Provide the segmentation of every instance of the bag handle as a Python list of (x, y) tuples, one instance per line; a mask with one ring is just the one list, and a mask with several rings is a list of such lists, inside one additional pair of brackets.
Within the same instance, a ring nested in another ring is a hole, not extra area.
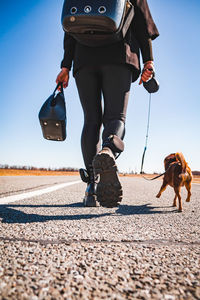
[(53, 96), (51, 102), (51, 106), (55, 106), (56, 104), (56, 99), (55, 95), (57, 90), (58, 90), (59, 87), (61, 87), (61, 89), (60, 93), (64, 94), (63, 87), (63, 83), (62, 82), (58, 82), (58, 83), (52, 95)]
[(62, 82), (58, 82), (58, 83), (53, 93), (54, 97), (55, 95), (55, 94), (58, 88), (61, 87), (61, 93), (63, 93), (63, 83)]

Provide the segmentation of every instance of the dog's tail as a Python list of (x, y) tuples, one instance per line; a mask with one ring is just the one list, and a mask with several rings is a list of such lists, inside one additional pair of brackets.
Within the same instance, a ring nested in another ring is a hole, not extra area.
[(188, 167), (187, 162), (186, 162), (184, 157), (182, 153), (181, 152), (177, 152), (175, 155), (177, 160), (178, 161), (180, 162), (182, 169), (182, 171), (180, 175), (179, 176), (182, 180), (186, 181), (188, 177), (189, 173), (188, 175), (187, 170)]
[(182, 172), (185, 173), (186, 171), (187, 164), (183, 155), (181, 152), (178, 152), (174, 155), (176, 156), (176, 160), (180, 162), (182, 168)]

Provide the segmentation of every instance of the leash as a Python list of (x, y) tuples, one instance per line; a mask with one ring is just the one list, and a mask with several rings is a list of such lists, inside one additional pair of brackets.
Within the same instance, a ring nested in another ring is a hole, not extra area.
[(151, 92), (149, 95), (149, 101), (148, 110), (148, 114), (147, 129), (145, 143), (144, 151), (143, 154), (142, 158), (141, 169), (140, 174), (143, 174), (143, 167), (145, 155), (147, 148), (148, 141), (149, 129), (150, 120), (151, 104)]
[(167, 172), (165, 170), (165, 172), (157, 176), (152, 178), (148, 178), (144, 176), (141, 174), (141, 178), (142, 177), (146, 180), (151, 181), (156, 179), (162, 176)]
[(145, 155), (147, 148), (149, 133), (150, 116), (151, 110), (151, 93), (149, 94), (149, 98), (148, 115), (147, 128), (146, 137), (144, 150), (142, 158), (141, 166), (141, 170), (140, 173), (142, 177), (146, 180), (147, 180), (151, 181), (156, 179), (162, 176), (166, 173), (166, 171), (163, 173), (157, 176), (152, 178), (148, 178), (142, 175), (144, 173), (143, 170), (144, 161)]

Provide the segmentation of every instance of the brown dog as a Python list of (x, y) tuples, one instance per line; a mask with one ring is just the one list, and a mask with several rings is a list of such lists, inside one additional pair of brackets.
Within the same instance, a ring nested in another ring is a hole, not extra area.
[(160, 197), (162, 192), (166, 189), (167, 185), (169, 185), (174, 188), (175, 194), (174, 203), (173, 201), (173, 206), (176, 206), (176, 201), (178, 196), (179, 202), (179, 210), (181, 213), (182, 209), (182, 202), (180, 192), (181, 187), (184, 186), (186, 187), (188, 194), (186, 200), (186, 202), (190, 202), (191, 192), (192, 173), (190, 168), (185, 160), (184, 156), (181, 152), (177, 152), (169, 155), (165, 158), (164, 163), (165, 170), (166, 172), (163, 179), (163, 183), (161, 187), (159, 192), (156, 197), (158, 198)]

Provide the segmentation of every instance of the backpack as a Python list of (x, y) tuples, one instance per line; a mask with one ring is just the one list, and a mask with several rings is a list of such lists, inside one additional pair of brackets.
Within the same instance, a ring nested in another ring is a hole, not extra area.
[(72, 36), (79, 42), (87, 46), (101, 46), (109, 44), (122, 40), (125, 36), (133, 18), (134, 14), (134, 9), (132, 4), (127, 0), (86, 0), (65, 0), (63, 6), (62, 15), (61, 20), (64, 31)]

